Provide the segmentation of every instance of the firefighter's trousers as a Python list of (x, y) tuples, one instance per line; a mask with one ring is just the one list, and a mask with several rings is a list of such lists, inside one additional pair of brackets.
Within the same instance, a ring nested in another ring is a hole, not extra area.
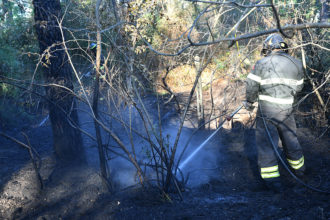
[(287, 161), (293, 170), (305, 170), (304, 159), (301, 147), (298, 141), (296, 133), (297, 128), (296, 127), (294, 116), (292, 112), (292, 108), (285, 109), (281, 108), (277, 108), (273, 106), (259, 105), (256, 122), (256, 140), (258, 152), (258, 163), (260, 170), (261, 177), (265, 180), (271, 180), (280, 176), (278, 165), (278, 160), (275, 152), (270, 141), (264, 125), (263, 118), (264, 118), (274, 144), (277, 147), (279, 139), (280, 138)]

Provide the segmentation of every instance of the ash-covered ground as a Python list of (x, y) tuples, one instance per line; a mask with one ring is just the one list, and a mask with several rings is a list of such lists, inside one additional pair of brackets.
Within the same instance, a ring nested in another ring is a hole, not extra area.
[[(274, 193), (264, 187), (258, 173), (254, 128), (248, 129), (238, 123), (230, 129), (223, 129), (201, 150), (191, 160), (183, 170), (184, 177), (187, 181), (182, 200), (174, 188), (168, 195), (164, 195), (153, 185), (144, 188), (139, 185), (137, 176), (133, 166), (123, 159), (117, 156), (112, 156), (109, 164), (113, 181), (115, 185), (115, 192), (109, 193), (104, 188), (99, 174), (96, 144), (88, 138), (84, 136), (84, 144), (89, 164), (82, 166), (58, 166), (53, 158), (51, 129), (48, 121), (44, 126), (34, 128), (30, 126), (25, 131), (30, 140), (31, 144), (39, 154), (42, 160), (40, 172), (45, 187), (40, 192), (37, 179), (27, 151), (16, 144), (0, 137), (1, 146), (0, 151), (0, 219), (284, 219), (330, 219), (330, 213), (329, 194), (315, 192), (300, 185), (281, 167), (281, 175), (285, 189), (283, 193)], [(329, 190), (330, 182), (329, 177), (330, 171), (329, 136), (324, 136), (320, 139), (315, 139), (313, 132), (308, 128), (300, 127), (298, 131), (298, 137), (304, 151), (307, 168), (305, 182), (320, 189)], [(170, 146), (174, 141), (179, 119), (177, 115), (169, 110), (163, 114), (163, 133), (168, 136)], [(198, 132), (194, 135), (183, 159), (187, 158), (215, 129), (206, 129)], [(182, 132), (179, 144), (179, 152), (196, 129), (187, 122)], [(144, 144), (136, 144), (136, 151), (141, 163), (147, 159)], [(93, 134), (92, 119), (87, 115), (81, 114), (80, 118), (83, 128), (90, 128)], [(114, 122), (113, 128), (119, 136), (125, 133), (120, 131), (120, 126)], [(19, 138), (18, 131), (12, 130), (8, 133)], [(122, 137), (126, 145), (131, 141)], [(153, 105), (154, 101), (149, 101), (148, 107)], [(150, 179), (155, 174), (150, 171)], [(136, 143), (142, 142), (136, 137)]]

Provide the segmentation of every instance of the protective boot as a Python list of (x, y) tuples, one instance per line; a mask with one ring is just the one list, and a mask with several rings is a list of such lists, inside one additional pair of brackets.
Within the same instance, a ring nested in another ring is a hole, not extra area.
[(303, 167), (297, 170), (293, 169), (293, 173), (299, 178), (303, 178), (305, 175), (305, 164)]
[(284, 188), (281, 182), (280, 178), (271, 178), (269, 179), (264, 179), (265, 186), (270, 190), (271, 190), (276, 193), (282, 193), (284, 190)]

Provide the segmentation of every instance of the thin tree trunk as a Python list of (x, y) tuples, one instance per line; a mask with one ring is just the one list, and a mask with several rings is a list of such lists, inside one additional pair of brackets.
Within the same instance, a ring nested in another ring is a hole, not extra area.
[(116, 0), (111, 0), (111, 2), (113, 10), (117, 24), (120, 20), (120, 18), (119, 18), (117, 10), (118, 10)]
[[(301, 49), (302, 61), (305, 74), (307, 77), (309, 81), (312, 86), (313, 90), (314, 90), (317, 97), (323, 109), (324, 109), (325, 105), (323, 100), (322, 97), (319, 92), (316, 88), (317, 87), (314, 82), (312, 78), (311, 78), (307, 72), (306, 56), (305, 52), (304, 47), (301, 47)], [(300, 31), (298, 31), (298, 39), (303, 45), (303, 39), (302, 32)], [(295, 21), (298, 25), (298, 19), (299, 18), (295, 17)], [(294, 7), (293, 1), (291, 0), (292, 7)]]
[[(203, 101), (202, 84), (202, 80), (203, 79), (199, 78), (196, 91), (196, 101), (197, 111), (198, 123), (198, 127), (202, 127), (203, 128), (206, 126), (203, 126), (205, 121), (204, 118), (204, 110)], [(196, 56), (195, 58), (195, 62), (196, 74), (199, 70), (200, 66), (200, 60), (199, 56)]]
[(328, 0), (320, 0), (320, 2), (322, 5), (320, 16), (320, 22), (327, 22), (329, 18), (329, 9), (330, 1)]
[(65, 162), (80, 162), (85, 161), (85, 157), (82, 144), (81, 134), (79, 130), (73, 127), (78, 126), (78, 118), (74, 96), (67, 89), (73, 90), (72, 77), (72, 70), (68, 63), (68, 59), (63, 48), (61, 33), (58, 24), (57, 19), (60, 19), (61, 11), (60, 0), (34, 0), (33, 3), (34, 8), (35, 28), (38, 37), (40, 52), (41, 57), (42, 55), (42, 68), (47, 81), (51, 85), (45, 88), (49, 101), (49, 112), (53, 135), (53, 145), (55, 153), (59, 159)]
[(97, 42), (96, 63), (96, 77), (94, 85), (93, 103), (92, 105), (93, 111), (95, 116), (94, 123), (96, 134), (98, 148), (100, 164), (101, 175), (103, 180), (104, 186), (109, 190), (111, 190), (111, 185), (108, 179), (107, 165), (107, 161), (106, 161), (104, 148), (103, 146), (101, 132), (99, 123), (96, 121), (100, 119), (99, 116), (98, 108), (99, 92), (100, 70), (101, 56), (101, 35), (100, 31), (101, 27), (99, 17), (99, 7), (102, 1), (103, 0), (98, 0), (96, 4), (96, 12), (97, 34)]

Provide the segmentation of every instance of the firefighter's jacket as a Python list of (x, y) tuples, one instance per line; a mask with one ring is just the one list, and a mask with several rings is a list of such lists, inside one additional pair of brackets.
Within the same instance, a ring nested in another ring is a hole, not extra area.
[(294, 101), (295, 94), (301, 90), (303, 86), (303, 70), (302, 63), (298, 60), (281, 51), (277, 51), (270, 54), (257, 62), (252, 71), (247, 77), (246, 84), (246, 100), (251, 103), (258, 101), (263, 106), (269, 109), (273, 107), (283, 109), (290, 109)]
[[(105, 66), (105, 60), (103, 55), (101, 53), (100, 60), (100, 70), (104, 70)], [(94, 69), (96, 69), (96, 55), (95, 58)]]

